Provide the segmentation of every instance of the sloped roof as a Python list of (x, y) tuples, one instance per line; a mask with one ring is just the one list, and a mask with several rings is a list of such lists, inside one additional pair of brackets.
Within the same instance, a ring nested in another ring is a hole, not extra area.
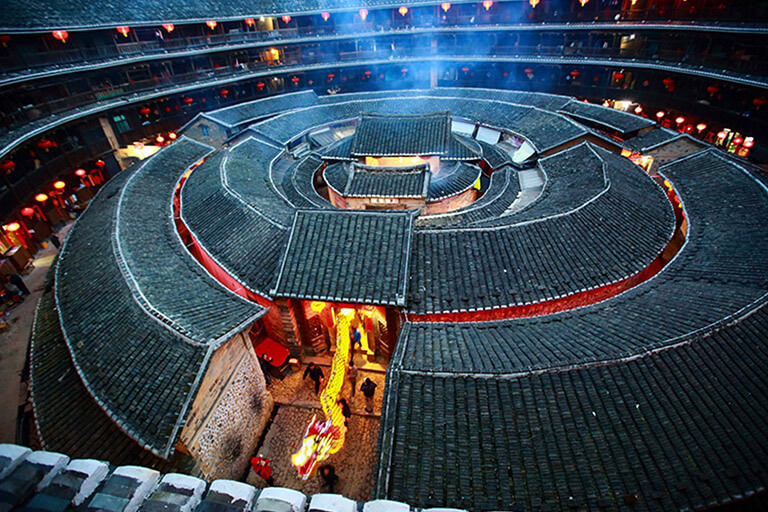
[(623, 135), (630, 134), (644, 128), (652, 127), (656, 124), (651, 120), (619, 110), (574, 99), (567, 104), (560, 108), (559, 112), (569, 115), (577, 119), (595, 123), (616, 131)]
[(343, 197), (391, 197), (414, 198), (426, 198), (428, 193), (431, 175), (426, 164), (405, 170), (354, 165)]
[(382, 114), (364, 113), (359, 117), (350, 150), (350, 154), (354, 156), (418, 156), (445, 155), (448, 151), (448, 147), (451, 137), (451, 121), (449, 111), (421, 114)]
[[(407, 284), (413, 217), (409, 212), (389, 212), (385, 213), (344, 210), (298, 210), (296, 214), (288, 244), (284, 254), (277, 283), (272, 293), (277, 296), (294, 297), (313, 300), (377, 304), (404, 305)], [(364, 279), (363, 276), (376, 276), (376, 279)]]

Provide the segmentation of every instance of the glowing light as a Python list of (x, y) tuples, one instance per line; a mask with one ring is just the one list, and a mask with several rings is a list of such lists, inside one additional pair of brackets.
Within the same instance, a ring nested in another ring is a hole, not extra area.
[(1, 163), (0, 165), (0, 169), (1, 169), (7, 173), (9, 173), (15, 170), (15, 163), (11, 160), (7, 160)]
[(171, 23), (166, 23), (162, 24), (162, 27), (169, 33), (173, 32), (175, 28), (175, 25)]
[(78, 169), (75, 171), (75, 175), (82, 178), (83, 177), (85, 177), (87, 173), (86, 173), (85, 169), (80, 168), (82, 169)]
[(298, 85), (300, 81), (300, 78), (297, 76), (293, 76), (291, 79), (291, 80), (295, 86), (299, 86)]
[(127, 38), (130, 31), (130, 28), (127, 26), (119, 26), (117, 27), (116, 28), (117, 32), (121, 34), (125, 37)]
[(441, 4), (441, 6), (442, 10), (447, 13), (450, 8), (451, 8), (451, 4), (447, 2), (445, 2)]
[(746, 148), (750, 148), (754, 146), (754, 138), (752, 137), (746, 137), (743, 143), (743, 146)]
[(328, 20), (330, 17), (330, 13), (328, 12), (323, 12), (322, 14), (321, 12), (321, 17), (324, 21), (328, 21)]
[(264, 89), (265, 85), (265, 83), (263, 82), (259, 82), (255, 85), (257, 86), (257, 90), (260, 91)]
[(214, 30), (218, 24), (217, 21), (211, 20), (207, 21), (204, 23), (212, 30)]
[(306, 480), (314, 474), (319, 463), (340, 450), (344, 443), (345, 437), (344, 417), (337, 401), (345, 378), (347, 363), (349, 359), (350, 345), (350, 318), (354, 310), (343, 308), (336, 319), (337, 330), (336, 351), (331, 364), (331, 373), (327, 385), (321, 394), (320, 400), (325, 419), (317, 420), (315, 414), (307, 428), (299, 451), (291, 456), (291, 462), (297, 469), (301, 479)]
[(39, 202), (45, 202), (48, 198), (48, 196), (46, 194), (42, 193), (35, 195), (35, 200)]
[(486, 11), (488, 11), (493, 5), (493, 1), (491, 0), (484, 0), (482, 3), (482, 4)]
[(177, 138), (177, 134), (174, 132), (170, 132), (168, 135), (169, 139), (172, 140), (176, 140)]
[(624, 76), (625, 76), (623, 72), (618, 71), (613, 73), (613, 78), (618, 81), (624, 78)]
[(723, 131), (719, 131), (721, 132), (718, 132), (717, 137), (719, 139), (725, 139), (727, 135), (727, 132)]
[(57, 181), (53, 183), (54, 188), (59, 189), (59, 190), (65, 188), (66, 185), (65, 182), (61, 181)]
[(105, 167), (106, 163), (102, 160), (97, 160), (95, 163), (96, 166), (100, 168), (101, 168)]
[(254, 18), (247, 18), (243, 21), (245, 21), (246, 25), (251, 26), (252, 26), (256, 23), (255, 22)]
[(666, 114), (664, 111), (659, 111), (656, 113), (656, 117), (659, 119), (663, 118)]
[(165, 138), (162, 135), (158, 135), (156, 138), (156, 140), (159, 144), (163, 144), (161, 143), (165, 142)]
[(398, 11), (401, 16), (405, 16), (408, 12), (408, 8), (405, 6), (401, 6), (398, 10)]
[(699, 131), (697, 132), (701, 132), (707, 128), (707, 125), (704, 123), (700, 123), (698, 125), (697, 123), (696, 129)]
[(579, 0), (580, 3), (583, 8), (586, 4), (587, 4), (589, 0)]
[(194, 102), (194, 99), (190, 97), (185, 97), (183, 100), (183, 101), (185, 104), (190, 105)]
[(221, 96), (224, 98), (226, 98), (228, 96), (229, 92), (229, 90), (225, 88), (220, 91)]
[(52, 32), (53, 37), (58, 40), (59, 40), (63, 43), (66, 43), (66, 40), (69, 36), (68, 32), (63, 30), (57, 30)]
[(34, 209), (30, 207), (26, 207), (21, 210), (21, 214), (27, 217), (32, 217), (34, 214)]
[(370, 12), (366, 9), (360, 9), (359, 11), (359, 15), (362, 21), (365, 21), (369, 13)]
[(322, 312), (325, 307), (326, 307), (326, 303), (324, 302), (316, 301), (312, 301), (310, 304), (310, 308), (314, 311), (318, 313)]
[(576, 70), (574, 70), (569, 73), (571, 77), (575, 79), (576, 78), (581, 74), (580, 71)]
[(143, 107), (139, 109), (139, 113), (142, 115), (146, 116), (150, 114), (151, 110), (151, 109), (147, 107)]
[(635, 107), (634, 112), (639, 115), (640, 114), (644, 111), (643, 110), (642, 106), (638, 105), (639, 106)]
[(743, 141), (744, 140), (740, 137), (735, 137), (732, 142), (736, 145), (740, 145)]
[(9, 232), (14, 232), (19, 230), (21, 226), (18, 222), (13, 222), (3, 226), (4, 229)]
[(284, 23), (287, 24), (292, 20), (291, 16), (287, 15), (283, 15), (281, 18)]
[(685, 118), (681, 116), (675, 119), (676, 124), (683, 124), (685, 122)]
[(531, 7), (535, 9), (537, 5), (538, 5), (540, 0), (529, 0), (529, 5), (530, 3)]

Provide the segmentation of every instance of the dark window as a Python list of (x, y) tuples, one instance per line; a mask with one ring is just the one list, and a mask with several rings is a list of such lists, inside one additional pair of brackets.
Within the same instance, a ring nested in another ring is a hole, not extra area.
[(202, 131), (202, 136), (207, 137), (209, 137), (209, 126), (205, 125), (200, 125), (201, 133)]
[(123, 133), (129, 130), (130, 128), (129, 124), (126, 119), (124, 115), (118, 115), (113, 117), (113, 120), (117, 129), (118, 133)]

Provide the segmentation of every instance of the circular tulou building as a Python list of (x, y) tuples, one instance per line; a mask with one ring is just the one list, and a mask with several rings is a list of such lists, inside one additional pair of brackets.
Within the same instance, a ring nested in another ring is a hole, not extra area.
[[(26, 2), (13, 0), (0, 27), (0, 104), (5, 121), (0, 139), (2, 217), (0, 276), (22, 272), (53, 227), (77, 216), (48, 274), (32, 325), (29, 361), (32, 438), (42, 449), (72, 456), (196, 475), (206, 480), (245, 480), (251, 459), (267, 447), (279, 487), (300, 489), (326, 458), (341, 472), (341, 485), (359, 474), (354, 500), (392, 499), (420, 509), (483, 511), (759, 511), (768, 506), (768, 174), (759, 164), (765, 157), (768, 28), (707, 1), (551, 1), (329, 6), (308, 0), (293, 6), (224, 4), (216, 17), (197, 4), (53, 6), (46, 20), (35, 19)], [(354, 395), (367, 375), (379, 383), (370, 406)], [(322, 393), (303, 382), (313, 363), (323, 370)], [(352, 401), (355, 423), (347, 431), (337, 397)], [(289, 426), (281, 413), (288, 405), (302, 412)], [(757, 19), (767, 18), (765, 2), (749, 2)]]

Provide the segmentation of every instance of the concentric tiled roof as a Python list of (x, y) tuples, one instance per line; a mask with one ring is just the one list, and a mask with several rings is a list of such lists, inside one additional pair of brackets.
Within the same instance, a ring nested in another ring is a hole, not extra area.
[(364, 113), (359, 117), (353, 138), (350, 152), (352, 156), (417, 156), (446, 155), (448, 150), (448, 144), (451, 137), (451, 120), (449, 111), (420, 114), (391, 114), (387, 115)]

